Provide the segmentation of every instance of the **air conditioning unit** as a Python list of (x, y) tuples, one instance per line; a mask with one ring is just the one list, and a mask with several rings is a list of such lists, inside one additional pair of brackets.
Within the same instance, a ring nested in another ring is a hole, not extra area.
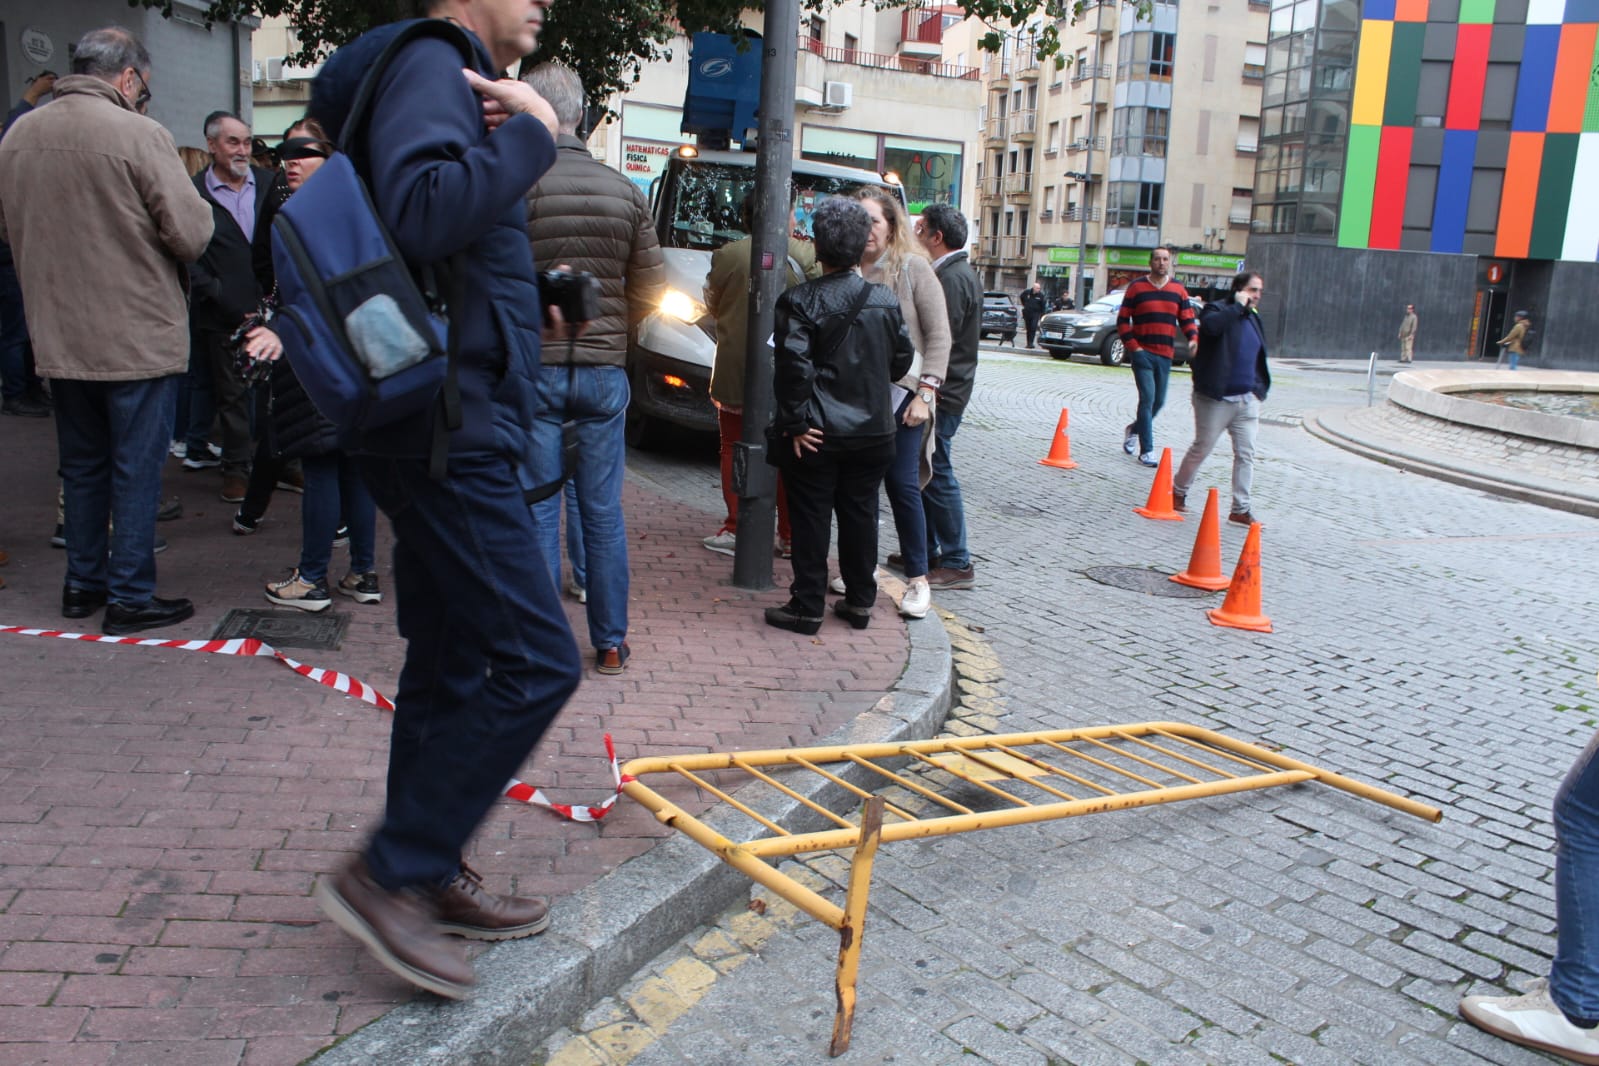
[(841, 110), (852, 107), (853, 87), (852, 83), (833, 81), (824, 82), (824, 106)]
[(283, 80), (284, 57), (269, 57), (252, 61), (252, 68), (253, 80), (257, 82), (274, 82)]

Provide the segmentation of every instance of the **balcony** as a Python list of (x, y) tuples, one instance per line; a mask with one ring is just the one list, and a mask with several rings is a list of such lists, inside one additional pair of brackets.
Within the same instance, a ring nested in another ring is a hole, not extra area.
[(1249, 227), (1251, 220), (1251, 214), (1248, 210), (1242, 211), (1235, 211), (1230, 212), (1228, 219), (1229, 225), (1235, 227)]
[(1101, 36), (1113, 36), (1117, 32), (1119, 19), (1119, 4), (1112, 2), (1102, 2), (1086, 7), (1076, 25), (1078, 27)]
[(1247, 82), (1260, 82), (1264, 80), (1265, 74), (1265, 66), (1262, 64), (1255, 64), (1245, 63), (1242, 67), (1242, 79)]
[(999, 88), (1008, 87), (1011, 77), (1013, 58), (1010, 54), (990, 53), (985, 56), (983, 66), (983, 80), (989, 83), (992, 87)]
[(1040, 64), (1033, 44), (1027, 43), (1019, 46), (1013, 60), (1014, 73), (1017, 79), (1025, 82), (1036, 81), (1040, 73)]
[(1003, 179), (998, 175), (982, 177), (979, 182), (979, 196), (981, 201), (986, 204), (999, 202), (1002, 198)]
[(1005, 175), (1003, 188), (1006, 197), (1015, 202), (1030, 202), (1032, 194), (1032, 173), (1019, 172)]
[(986, 143), (993, 146), (1001, 146), (1005, 142), (1007, 121), (1005, 116), (991, 116), (987, 121), (984, 128), (984, 138)]
[(1026, 263), (1030, 257), (1030, 238), (1023, 236), (1009, 236), (998, 238), (998, 257), (1002, 263), (1011, 265)]
[(1085, 221), (1098, 222), (1101, 217), (1101, 209), (1094, 207), (1085, 207), (1076, 204), (1067, 206), (1061, 217), (1063, 221), (1081, 222)]
[(899, 48), (900, 55), (921, 58), (938, 58), (941, 54), (943, 16), (940, 11), (921, 8), (913, 8), (902, 12), (901, 38)]
[(1037, 114), (1036, 110), (1029, 109), (1020, 111), (1012, 112), (1008, 119), (1006, 132), (1010, 139), (1020, 143), (1032, 143), (1036, 141), (1037, 127)]
[[(905, 54), (895, 55), (867, 52), (859, 49), (825, 46), (823, 42), (802, 34), (797, 41), (802, 63), (807, 54), (816, 56), (827, 62), (873, 69), (897, 71), (934, 77), (964, 80), (978, 80), (980, 68), (961, 66)], [(809, 85), (802, 70), (798, 80), (802, 86)]]
[(1081, 138), (1068, 144), (1066, 148), (1068, 153), (1079, 153), (1091, 150), (1095, 152), (1104, 152), (1106, 148), (1105, 138), (1101, 137), (1094, 138)]

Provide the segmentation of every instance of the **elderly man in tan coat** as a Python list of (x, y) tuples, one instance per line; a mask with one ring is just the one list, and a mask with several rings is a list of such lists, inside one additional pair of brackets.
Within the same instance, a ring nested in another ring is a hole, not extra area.
[(142, 114), (151, 97), (151, 60), (145, 48), (127, 31), (114, 27), (90, 31), (75, 45), (71, 75), (56, 82), (54, 102), (19, 118), (0, 146), (0, 234), (12, 247), (26, 304), (39, 375), (52, 379), (64, 500), (68, 562), (63, 594), (63, 616), (84, 619), (106, 604), (103, 633), (120, 635), (180, 622), (194, 614), (190, 600), (156, 598), (154, 551), (160, 470), (171, 432), (178, 378), (187, 369), (188, 337), (184, 263), (198, 258), (213, 233), (212, 213), (189, 180), (169, 132)]

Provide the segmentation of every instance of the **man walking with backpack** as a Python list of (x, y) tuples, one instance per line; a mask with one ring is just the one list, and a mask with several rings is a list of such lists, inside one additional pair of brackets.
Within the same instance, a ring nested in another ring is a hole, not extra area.
[[(366, 944), (380, 963), (406, 980), (445, 997), (461, 998), (476, 979), (456, 936), (495, 941), (536, 934), (549, 924), (544, 901), (492, 894), (462, 859), (468, 840), (578, 684), (581, 661), (550, 572), (527, 554), (540, 537), (524, 494), (535, 485), (531, 456), (542, 323), (533, 263), (524, 229), (524, 194), (554, 162), (556, 118), (548, 104), (524, 83), (492, 79), (535, 46), (549, 0), (434, 0), (427, 13), (466, 32), (436, 22), (372, 72), (377, 90), (352, 160), (408, 266), (449, 266), (460, 427), (449, 434), (447, 463), (430, 472), (430, 449), (441, 404), (364, 433), (354, 450), (376, 502), (391, 520), (396, 542), (393, 573), (398, 627), (409, 643), (396, 694), (384, 816), (363, 852), (318, 885), (319, 904), (339, 926)], [(413, 23), (374, 29), (330, 57), (314, 85), (310, 114), (338, 141), (359, 87), (386, 45)]]

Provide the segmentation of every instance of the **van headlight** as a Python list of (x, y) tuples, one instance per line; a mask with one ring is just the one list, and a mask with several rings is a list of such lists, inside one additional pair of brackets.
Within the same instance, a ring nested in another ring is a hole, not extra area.
[(659, 301), (659, 310), (663, 313), (686, 323), (693, 323), (708, 315), (708, 309), (704, 304), (679, 290), (668, 288)]

